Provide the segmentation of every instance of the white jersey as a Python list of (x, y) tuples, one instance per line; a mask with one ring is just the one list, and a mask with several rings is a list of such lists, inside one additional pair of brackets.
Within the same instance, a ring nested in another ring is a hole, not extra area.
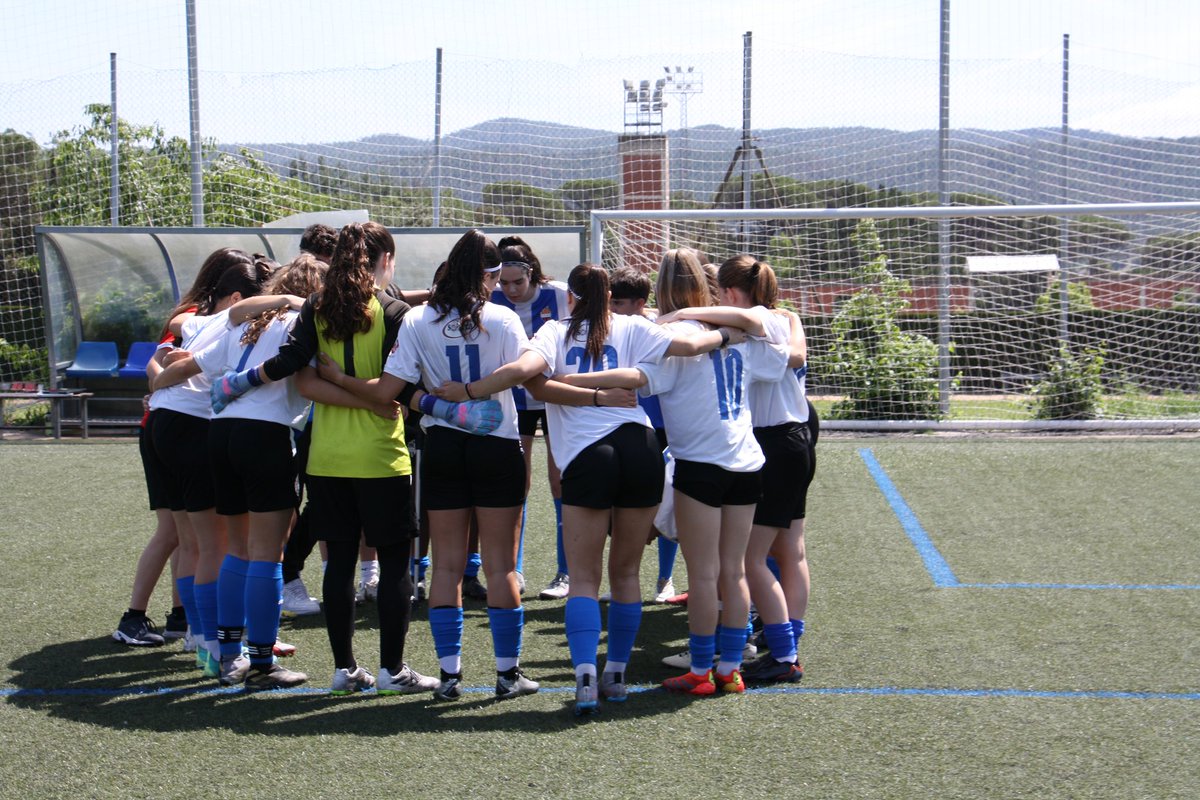
[[(563, 319), (569, 316), (567, 304), (567, 286), (564, 282), (551, 280), (538, 285), (531, 299), (520, 303), (513, 303), (499, 287), (493, 291), (492, 302), (513, 310), (520, 319), (527, 337), (533, 337), (546, 323)], [(511, 390), (518, 410), (540, 410), (545, 408), (545, 404), (534, 398), (521, 386), (516, 386)]]
[[(448, 381), (465, 383), (478, 380), (517, 358), (527, 339), (519, 319), (513, 311), (491, 303), (485, 303), (480, 311), (481, 329), (463, 337), (457, 312), (452, 311), (439, 321), (440, 311), (428, 304), (414, 308), (405, 315), (395, 345), (384, 366), (384, 371), (411, 383), (421, 381), (431, 390)], [(500, 425), (491, 435), (518, 440), (515, 404), (511, 393), (506, 391), (496, 395), (504, 415)], [(431, 415), (423, 415), (421, 423), (423, 428), (438, 425), (459, 429)]]
[[(733, 472), (754, 472), (763, 466), (764, 456), (752, 432), (752, 421), (748, 403), (748, 388), (751, 380), (778, 378), (786, 367), (787, 351), (760, 338), (693, 357), (664, 359), (660, 364), (639, 364), (638, 369), (644, 373), (648, 381), (641, 393), (658, 395), (671, 451), (676, 459), (711, 464)], [(693, 333), (704, 326), (695, 321), (680, 321), (666, 326), (682, 333)]]
[[(212, 379), (202, 372), (181, 383), (155, 391), (150, 398), (150, 410), (166, 409), (209, 420), (212, 416), (210, 391)], [(193, 315), (183, 323), (181, 334), (181, 348), (194, 354), (221, 338), (229, 328), (228, 310), (208, 316)]]
[[(583, 325), (575, 339), (567, 342), (566, 337), (569, 321), (553, 321), (543, 325), (525, 349), (537, 353), (547, 364), (546, 376), (583, 373), (611, 369), (633, 367), (642, 362), (658, 363), (673, 340), (671, 333), (640, 317), (612, 315), (602, 358), (597, 362), (586, 352), (587, 324)], [(546, 407), (550, 444), (555, 462), (563, 472), (580, 452), (624, 424), (631, 422), (650, 427), (650, 422), (641, 407), (625, 408), (582, 406), (565, 406), (549, 403)]]
[[(277, 354), (281, 346), (287, 342), (290, 329), (299, 313), (288, 311), (271, 322), (252, 346), (246, 347), (240, 342), (250, 322), (231, 328), (227, 327), (222, 337), (192, 356), (209, 380), (218, 379), (228, 371), (241, 371), (247, 367), (256, 365)], [(255, 388), (227, 406), (221, 413), (214, 415), (213, 419), (246, 419), (272, 422), (302, 430), (308, 417), (309, 402), (300, 397), (291, 377)]]
[[(751, 383), (749, 391), (750, 408), (754, 425), (758, 427), (774, 426), (790, 422), (806, 422), (808, 418), (808, 408), (805, 396), (805, 384), (806, 366), (795, 370), (785, 370), (777, 380), (755, 380)], [(771, 344), (790, 350), (790, 324), (788, 318), (759, 306), (755, 310), (760, 310), (766, 332), (766, 340)]]

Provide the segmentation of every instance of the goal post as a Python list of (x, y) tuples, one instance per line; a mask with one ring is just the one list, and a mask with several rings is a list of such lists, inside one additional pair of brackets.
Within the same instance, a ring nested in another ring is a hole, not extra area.
[[(803, 317), (809, 341), (809, 393), (824, 401), (830, 427), (850, 429), (1086, 429), (1149, 428), (1200, 429), (1200, 201), (1009, 206), (991, 205), (721, 210), (592, 211), (590, 229), (589, 260), (612, 268), (625, 262), (623, 247), (636, 244), (638, 266), (646, 263), (645, 223), (658, 223), (660, 256), (672, 247), (694, 247), (716, 264), (733, 254), (750, 253), (773, 266), (780, 283), (781, 301)], [(881, 296), (881, 286), (862, 271), (870, 263), (884, 263), (891, 285), (902, 287), (892, 319), (850, 319), (865, 303), (851, 299), (864, 290)]]

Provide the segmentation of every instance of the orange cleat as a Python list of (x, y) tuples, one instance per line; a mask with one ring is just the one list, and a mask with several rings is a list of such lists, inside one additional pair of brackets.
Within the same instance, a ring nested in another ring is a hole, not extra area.
[(711, 695), (716, 693), (717, 687), (712, 678), (713, 674), (711, 670), (701, 677), (690, 671), (680, 676), (666, 679), (663, 683), (663, 687), (670, 691), (681, 692), (696, 695)]

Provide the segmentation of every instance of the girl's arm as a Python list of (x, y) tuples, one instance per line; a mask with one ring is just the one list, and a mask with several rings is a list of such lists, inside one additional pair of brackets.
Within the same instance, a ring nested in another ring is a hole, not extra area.
[(455, 402), (462, 402), (485, 398), (531, 380), (547, 368), (547, 364), (543, 357), (535, 352), (527, 350), (514, 361), (500, 367), (484, 378), (465, 384), (448, 380), (432, 392), (440, 398)]
[(637, 397), (633, 391), (623, 388), (597, 388), (589, 389), (571, 385), (555, 379), (547, 379), (544, 375), (538, 374), (523, 384), (533, 397), (539, 401), (561, 405), (633, 408), (637, 405)]
[(150, 381), (150, 388), (154, 391), (184, 382), (201, 372), (201, 368), (190, 353), (175, 361), (157, 373)]
[(405, 380), (385, 372), (377, 378), (368, 380), (348, 375), (324, 352), (318, 356), (317, 374), (324, 380), (369, 403), (381, 403), (394, 400), (408, 384)]
[(400, 405), (391, 399), (375, 402), (360, 397), (320, 377), (316, 369), (307, 365), (294, 375), (297, 390), (303, 398), (319, 403), (368, 410), (385, 419), (395, 419), (400, 412)]
[(168, 324), (168, 330), (179, 340), (182, 335), (182, 327), (185, 322), (197, 314), (193, 311), (186, 311), (172, 318)]
[(713, 307), (695, 307), (680, 309), (657, 318), (656, 323), (661, 325), (674, 321), (687, 319), (699, 321), (714, 325), (741, 329), (753, 336), (765, 336), (762, 318), (751, 310), (732, 306), (715, 306)]
[(785, 315), (788, 319), (790, 327), (790, 351), (788, 365), (788, 369), (797, 369), (806, 365), (807, 357), (806, 336), (801, 322), (798, 315), (792, 312), (782, 309), (776, 312)]
[(289, 308), (297, 312), (303, 306), (305, 299), (294, 295), (261, 295), (241, 300), (229, 308), (229, 319), (231, 327), (235, 327), (268, 311), (278, 308)]
[(647, 380), (645, 374), (636, 368), (620, 368), (608, 370), (555, 376), (555, 380), (572, 386), (590, 389), (620, 388), (627, 389), (637, 389), (646, 384)]
[(702, 354), (725, 346), (731, 343), (736, 344), (744, 342), (747, 336), (747, 332), (737, 327), (729, 328), (723, 327), (716, 330), (704, 331), (689, 335), (675, 337), (664, 353), (669, 356), (681, 356), (688, 357)]

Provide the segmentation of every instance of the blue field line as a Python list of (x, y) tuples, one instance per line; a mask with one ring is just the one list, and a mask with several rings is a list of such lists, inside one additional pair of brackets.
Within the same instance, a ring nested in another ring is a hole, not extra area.
[[(793, 684), (747, 689), (746, 695), (804, 695), (902, 697), (999, 698), (1086, 700), (1155, 700), (1200, 701), (1200, 692), (1150, 692), (1099, 690), (1085, 691), (1049, 691), (1006, 689), (912, 688), (888, 686), (878, 687), (802, 687)], [(0, 696), (11, 699), (34, 698), (239, 695), (328, 695), (329, 689), (322, 687), (304, 687), (253, 692), (237, 687), (176, 687), (172, 688), (134, 687), (112, 688), (0, 689)], [(574, 694), (574, 687), (542, 687), (540, 694)], [(661, 686), (629, 686), (629, 693), (666, 692)], [(492, 687), (464, 687), (467, 694), (490, 696), (495, 693)], [(352, 697), (331, 697), (332, 702), (352, 701)], [(364, 698), (375, 696), (375, 691), (360, 694)]]
[(959, 583), (957, 588), (1013, 589), (1061, 589), (1084, 590), (1152, 590), (1156, 591), (1169, 590), (1186, 590), (1193, 591), (1200, 590), (1200, 585), (1176, 584), (1082, 584), (1060, 583), (1018, 582), (1009, 583)]
[(936, 586), (946, 588), (952, 588), (961, 586), (950, 567), (931, 540), (882, 467), (869, 448), (863, 448), (858, 451), (868, 470), (899, 520), (905, 532), (916, 548)]

